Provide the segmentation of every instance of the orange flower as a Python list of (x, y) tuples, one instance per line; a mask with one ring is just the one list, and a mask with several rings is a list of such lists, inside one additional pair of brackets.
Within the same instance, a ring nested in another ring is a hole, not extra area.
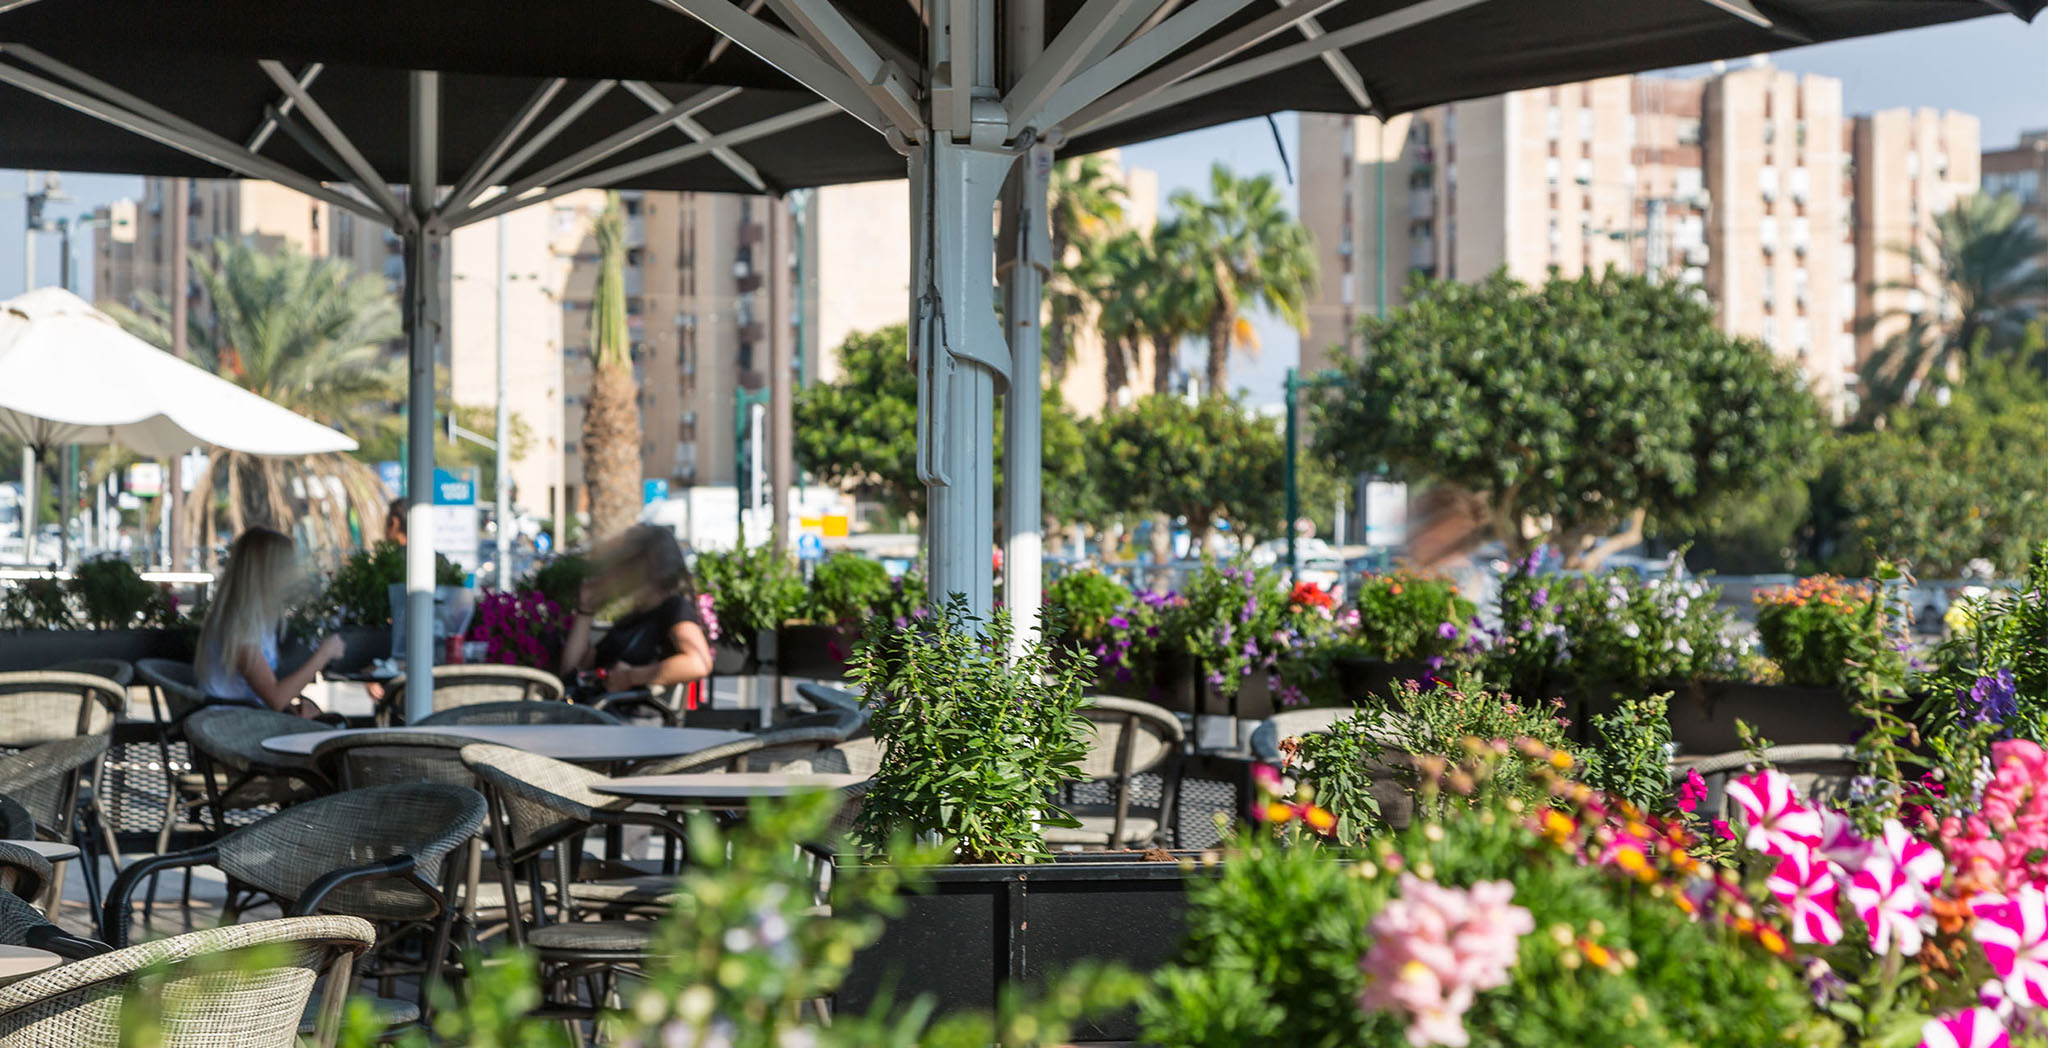
[(1789, 954), (1789, 947), (1783, 935), (1768, 925), (1757, 928), (1757, 940), (1766, 950), (1773, 954), (1781, 957)]

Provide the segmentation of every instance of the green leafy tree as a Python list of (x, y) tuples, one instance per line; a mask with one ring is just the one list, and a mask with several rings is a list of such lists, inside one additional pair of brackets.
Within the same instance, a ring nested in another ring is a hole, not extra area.
[(633, 525), (641, 506), (640, 420), (626, 315), (624, 217), (618, 193), (607, 193), (605, 210), (594, 221), (592, 231), (598, 245), (599, 267), (594, 294), (591, 347), (592, 377), (582, 428), (584, 478), (590, 496), (590, 536), (598, 542)]
[[(1129, 511), (1183, 518), (1199, 543), (1216, 520), (1228, 521), (1241, 543), (1279, 534), (1284, 513), (1283, 470), (1284, 444), (1278, 420), (1264, 416), (1229, 398), (1205, 397), (1193, 403), (1182, 397), (1151, 395), (1104, 414), (1095, 426), (1096, 483)], [(1321, 471), (1305, 471), (1304, 503), (1334, 499), (1334, 483)]]
[(1206, 279), (1199, 303), (1208, 342), (1206, 394), (1227, 396), (1228, 360), (1232, 346), (1257, 349), (1248, 314), (1255, 309), (1269, 309), (1298, 330), (1306, 330), (1305, 305), (1315, 288), (1318, 276), (1312, 236), (1287, 210), (1276, 183), (1268, 176), (1240, 177), (1219, 163), (1211, 167), (1208, 199), (1183, 190), (1172, 197), (1176, 230)]
[[(186, 338), (194, 363), (291, 410), (353, 435), (376, 434), (394, 423), (390, 407), (403, 397), (404, 372), (385, 347), (401, 334), (397, 303), (381, 279), (358, 274), (343, 260), (313, 258), (291, 249), (265, 250), (233, 241), (219, 241), (193, 258), (193, 268), (211, 308), (192, 312)], [(211, 448), (208, 467), (195, 481), (186, 527), (209, 549), (216, 543), (217, 505), (231, 534), (257, 524), (296, 532), (315, 545), (338, 550), (356, 544), (349, 522), (381, 521), (385, 501), (376, 474), (365, 461), (342, 453), (282, 460)], [(145, 292), (135, 310), (109, 304), (108, 312), (138, 337), (162, 347), (170, 346), (171, 303)]]
[(1602, 277), (1554, 278), (1534, 289), (1501, 273), (1476, 284), (1418, 280), (1402, 310), (1361, 324), (1363, 350), (1336, 363), (1347, 381), (1315, 403), (1316, 447), (1345, 472), (1387, 467), (1406, 480), (1445, 483), (1475, 495), (1483, 505), (1494, 536), (1518, 557), (1544, 541), (1560, 546), (1572, 567), (1595, 568), (1606, 555), (1640, 541), (1646, 521), (1676, 519), (1785, 476), (1805, 476), (1821, 426), (1819, 410), (1802, 377), (1759, 343), (1716, 331), (1711, 309), (1687, 288), (1609, 272)]
[[(1914, 243), (1890, 245), (1889, 250), (1907, 259), (1917, 272), (1933, 273), (1936, 292), (1919, 312), (1900, 308), (1860, 321), (1867, 326), (1889, 325), (1897, 329), (1869, 358), (1862, 369), (1864, 393), (1860, 415), (1866, 423), (1908, 400), (1933, 375), (1954, 381), (1975, 356), (2006, 353), (2021, 343), (2026, 320), (2048, 294), (2048, 270), (2038, 263), (2048, 252), (2048, 242), (2025, 214), (2018, 196), (1978, 194), (1959, 199), (1951, 209), (1935, 217), (1932, 246)], [(1922, 290), (1918, 281), (1880, 283), (1876, 290), (1903, 291)]]

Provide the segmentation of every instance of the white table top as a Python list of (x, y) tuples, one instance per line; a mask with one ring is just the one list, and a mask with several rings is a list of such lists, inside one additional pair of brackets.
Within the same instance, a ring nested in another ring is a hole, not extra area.
[(10, 983), (58, 966), (64, 959), (53, 953), (28, 947), (8, 945), (0, 945), (0, 983)]
[(592, 783), (590, 788), (598, 792), (671, 807), (720, 807), (758, 797), (779, 797), (807, 791), (841, 789), (866, 781), (870, 776), (854, 774), (793, 773), (702, 773), (617, 777)]
[(270, 752), (308, 757), (323, 741), (356, 732), (379, 731), (450, 736), (509, 747), (573, 763), (599, 763), (645, 760), (683, 755), (748, 738), (746, 733), (707, 729), (646, 727), (628, 725), (450, 725), (383, 729), (353, 729), (289, 734), (265, 739), (262, 747)]
[(77, 858), (81, 852), (76, 845), (35, 840), (4, 841), (5, 844), (21, 848), (33, 852), (42, 858), (53, 863)]

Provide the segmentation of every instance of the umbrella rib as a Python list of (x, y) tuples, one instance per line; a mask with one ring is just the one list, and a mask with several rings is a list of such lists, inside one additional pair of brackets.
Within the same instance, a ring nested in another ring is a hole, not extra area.
[(389, 186), (348, 137), (280, 62), (273, 60), (259, 60), (258, 65), (286, 95), (295, 100), (302, 115), (356, 175), (355, 184), (384, 209), (394, 226), (408, 232), (417, 222), (415, 216), (401, 204)]
[[(757, 18), (727, 0), (649, 0), (690, 17), (719, 32), (822, 98), (828, 99), (878, 132), (886, 132), (893, 126), (860, 85), (796, 37)], [(907, 135), (918, 129), (904, 128)]]
[[(1322, 52), (1322, 61), (1362, 111), (1371, 112), (1377, 110), (1374, 101), (1354, 63), (1339, 50)], [(1302, 37), (1307, 40), (1313, 40), (1323, 36), (1325, 31), (1317, 18), (1311, 16), (1302, 19), (1296, 27)], [(1293, 0), (1278, 0), (1283, 8)]]
[[(290, 113), (295, 103), (290, 97), (284, 97), (266, 110), (266, 117), (255, 132), (245, 144), (245, 148), (252, 153), (259, 153), (283, 117)], [(301, 87), (308, 90), (324, 70), (324, 63), (314, 62), (308, 65), (297, 80)]]
[[(1121, 94), (1156, 77), (1135, 78), (1250, 4), (1251, 0), (1196, 0), (1177, 13), (1067, 80), (1039, 111), (1012, 115), (1010, 134), (1014, 137), (1026, 127), (1037, 127), (1041, 132), (1064, 125), (1070, 116), (1114, 91)], [(1340, 0), (1308, 0), (1302, 8), (1269, 13), (1191, 54), (1169, 69), (1199, 59), (1198, 70), (1291, 27), (1299, 20), (1335, 5)]]
[[(713, 136), (711, 132), (692, 118), (691, 114), (718, 103), (739, 92), (739, 88), (730, 88), (702, 105), (677, 115), (672, 121), (672, 125), (693, 141), (703, 141)], [(766, 191), (767, 184), (755, 167), (729, 148), (721, 147), (712, 151), (713, 156), (758, 191)], [(660, 110), (671, 104), (665, 94), (644, 81), (624, 81), (626, 89), (650, 108)]]
[(657, 112), (537, 172), (507, 186), (506, 195), (515, 196), (540, 186), (555, 182), (604, 160), (660, 131), (665, 127), (730, 98), (741, 90), (733, 87), (706, 88), (681, 102), (660, 101)]
[(483, 180), (497, 163), (567, 83), (565, 78), (553, 78), (541, 85), (525, 102), (516, 116), (502, 127), (489, 147), (480, 155), (449, 196), (449, 203), (455, 206), (466, 206), (485, 184)]
[(905, 84), (907, 78), (891, 59), (884, 58), (830, 0), (769, 0), (769, 6), (817, 50), (823, 53), (853, 80), (888, 118), (907, 133), (922, 124), (916, 97)]
[(516, 150), (478, 183), (479, 187), (507, 184), (517, 170), (541, 149), (561, 134), (592, 106), (617, 85), (617, 81), (608, 79), (596, 82), (530, 139)]

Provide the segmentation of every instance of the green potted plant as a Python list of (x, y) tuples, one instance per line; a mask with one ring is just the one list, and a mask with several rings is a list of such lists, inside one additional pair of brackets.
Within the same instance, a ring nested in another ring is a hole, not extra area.
[(0, 644), (0, 672), (40, 669), (53, 664), (91, 658), (133, 659), (146, 658), (190, 659), (196, 634), (167, 587), (145, 581), (131, 564), (115, 556), (87, 557), (69, 579), (37, 578), (0, 583), (0, 628), (7, 636)]
[(793, 618), (803, 620), (784, 623), (777, 640), (778, 667), (783, 676), (837, 680), (846, 677), (847, 661), (860, 635), (861, 623), (888, 610), (897, 591), (883, 563), (853, 552), (840, 552), (820, 561), (812, 570), (807, 591)]
[[(1146, 861), (1129, 852), (1049, 853), (1044, 827), (1075, 824), (1055, 803), (1060, 784), (1078, 777), (1094, 731), (1082, 713), (1092, 666), (1087, 653), (1034, 642), (1012, 657), (1008, 619), (1001, 612), (985, 625), (968, 617), (958, 602), (907, 624), (875, 620), (850, 667), (875, 710), (870, 725), (884, 752), (856, 822), (854, 840), (866, 855), (841, 857), (840, 877), (859, 878), (866, 863), (884, 861), (891, 842), (912, 838), (937, 842), (952, 863), (932, 870), (925, 890), (907, 893), (877, 942), (860, 953), (840, 990), (839, 1006), (862, 1015), (898, 986), (935, 991), (942, 1012), (991, 1008), (1013, 982), (1033, 981), (1091, 958), (1145, 970), (1170, 960), (1180, 942), (1179, 914), (1186, 876), (1177, 862)], [(1127, 1015), (1081, 1030), (1081, 1039), (1134, 1033)]]
[[(391, 542), (381, 542), (350, 554), (325, 583), (304, 614), (296, 617), (304, 622), (307, 633), (300, 641), (310, 643), (329, 630), (342, 638), (347, 651), (328, 668), (336, 672), (351, 672), (391, 653), (392, 587), (405, 584), (405, 546)], [(461, 586), (465, 580), (462, 570), (444, 557), (436, 556), (436, 586)]]
[(1444, 578), (1404, 570), (1387, 573), (1369, 573), (1361, 577), (1335, 633), (1323, 648), (1345, 700), (1356, 703), (1369, 698), (1394, 699), (1404, 683), (1424, 684), (1438, 674), (1449, 659), (1464, 651), (1473, 639), (1475, 606), (1458, 592), (1456, 584)]
[(778, 633), (785, 622), (795, 616), (804, 598), (803, 583), (791, 561), (765, 546), (740, 546), (734, 550), (699, 552), (692, 569), (700, 595), (708, 597), (719, 622), (720, 636), (714, 647), (714, 673), (721, 675), (745, 675), (759, 672), (763, 666), (777, 663)]
[[(1757, 632), (1766, 663), (1764, 680), (1730, 683), (1709, 696), (1709, 704), (1727, 727), (1726, 733), (1707, 740), (1729, 751), (1743, 747), (1729, 744), (1735, 719), (1748, 723), (1759, 736), (1777, 744), (1858, 742), (1870, 725), (1855, 709), (1866, 688), (1865, 677), (1874, 668), (1905, 679), (1908, 659), (1903, 649), (1905, 619), (1875, 585), (1825, 575), (1805, 578), (1790, 586), (1757, 592)], [(1681, 731), (1678, 741), (1691, 750), (1696, 732)], [(1716, 751), (1701, 745), (1699, 752)]]

